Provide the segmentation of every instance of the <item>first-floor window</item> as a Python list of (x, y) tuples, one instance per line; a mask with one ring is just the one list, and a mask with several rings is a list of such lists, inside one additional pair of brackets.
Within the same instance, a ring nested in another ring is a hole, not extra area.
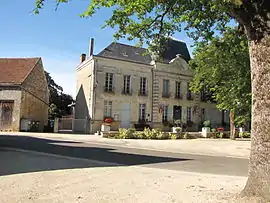
[(191, 117), (192, 109), (191, 107), (187, 107), (187, 120), (188, 122), (191, 121)]
[(145, 121), (146, 119), (146, 104), (140, 104), (139, 107), (139, 120), (141, 121)]
[(104, 117), (112, 117), (112, 101), (109, 101), (105, 100), (104, 103)]
[(163, 123), (168, 121), (168, 105), (164, 106), (163, 113), (163, 115), (162, 119)]

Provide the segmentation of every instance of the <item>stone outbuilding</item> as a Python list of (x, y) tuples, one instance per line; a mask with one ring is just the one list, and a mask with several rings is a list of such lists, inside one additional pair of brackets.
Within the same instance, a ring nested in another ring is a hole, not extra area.
[(42, 131), (45, 123), (47, 125), (49, 100), (49, 91), (43, 66), (42, 59), (40, 58), (0, 58), (0, 131), (11, 131), (30, 130), (31, 126), (36, 128), (35, 131)]

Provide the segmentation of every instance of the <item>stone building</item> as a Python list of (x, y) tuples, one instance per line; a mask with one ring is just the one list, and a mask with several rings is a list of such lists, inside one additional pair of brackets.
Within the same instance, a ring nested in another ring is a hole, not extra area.
[(29, 122), (35, 121), (35, 124), (39, 123), (37, 130), (42, 131), (45, 123), (47, 123), (48, 115), (49, 92), (41, 58), (0, 58), (0, 131), (19, 131), (22, 126), (22, 120), (26, 120)]
[(189, 125), (189, 130), (197, 130), (202, 121), (210, 119), (213, 125), (219, 126), (229, 121), (226, 113), (219, 111), (214, 103), (206, 102), (203, 94), (197, 96), (189, 91), (189, 84), (193, 76), (192, 70), (188, 69), (188, 63), (190, 56), (186, 44), (180, 41), (170, 39), (167, 45), (167, 48), (163, 55), (162, 59), (155, 59), (146, 53), (146, 49), (119, 43), (112, 43), (98, 54), (93, 56), (93, 40), (91, 40), (91, 50), (88, 57), (84, 54), (81, 55), (81, 61), (77, 68), (77, 92), (75, 118), (79, 119), (88, 118), (89, 124), (87, 127), (91, 133), (99, 131), (105, 117), (112, 117), (114, 121), (111, 127), (112, 131), (120, 128), (128, 128), (139, 122), (144, 121), (155, 127), (164, 129), (168, 129), (168, 122), (171, 123), (175, 120), (179, 120)]

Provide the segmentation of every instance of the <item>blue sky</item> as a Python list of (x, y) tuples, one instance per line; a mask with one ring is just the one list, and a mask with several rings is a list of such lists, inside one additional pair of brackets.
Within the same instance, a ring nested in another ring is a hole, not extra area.
[[(59, 9), (55, 11), (55, 0), (49, 0), (39, 15), (35, 15), (31, 12), (35, 6), (35, 0), (11, 0), (0, 2), (0, 23), (1, 27), (0, 36), (0, 57), (42, 57), (45, 70), (50, 72), (55, 81), (64, 88), (64, 92), (75, 96), (76, 78), (75, 71), (79, 61), (80, 54), (88, 52), (89, 41), (91, 37), (95, 38), (95, 44), (94, 53), (98, 53), (113, 41), (113, 29), (107, 28), (102, 30), (101, 27), (104, 22), (110, 15), (110, 10), (101, 10), (92, 18), (88, 19), (80, 18), (79, 14), (83, 12), (87, 7), (89, 0), (80, 0), (72, 1), (67, 4), (62, 4)], [(190, 45), (193, 41), (184, 34), (181, 33), (174, 36), (178, 39), (186, 42), (190, 51)], [(128, 42), (124, 40), (120, 40), (120, 42), (135, 45), (135, 42)]]

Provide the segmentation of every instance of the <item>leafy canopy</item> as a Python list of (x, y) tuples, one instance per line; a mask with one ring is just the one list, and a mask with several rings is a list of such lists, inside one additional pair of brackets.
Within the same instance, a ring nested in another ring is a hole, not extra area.
[[(84, 17), (92, 17), (100, 8), (113, 8), (113, 12), (110, 18), (105, 22), (104, 27), (109, 26), (117, 30), (114, 36), (117, 39), (127, 37), (128, 40), (139, 39), (139, 45), (141, 45), (145, 42), (149, 45), (158, 44), (164, 37), (173, 35), (175, 32), (179, 32), (183, 29), (187, 31), (188, 35), (196, 40), (205, 39), (209, 39), (214, 35), (216, 31), (224, 32), (224, 28), (231, 20), (233, 11), (235, 11), (243, 4), (243, 0), (92, 0), (87, 9), (81, 16)], [(35, 13), (39, 13), (44, 4), (45, 0), (36, 0), (36, 6)], [(56, 0), (57, 6), (61, 3), (66, 3), (70, 0)], [(155, 41), (158, 43), (150, 43)], [(153, 47), (156, 49), (159, 47)]]
[(239, 124), (247, 122), (250, 120), (251, 110), (251, 84), (250, 65), (248, 45), (248, 39), (244, 36), (239, 36), (239, 31), (235, 28), (227, 28), (227, 30), (222, 37), (213, 38), (210, 42), (205, 42), (199, 43), (194, 53), (194, 59), (190, 61), (190, 67), (194, 69), (195, 75), (191, 84), (191, 91), (198, 92), (205, 88), (211, 91), (219, 109), (228, 110), (235, 112), (236, 120)]
[(48, 72), (45, 71), (46, 81), (47, 79), (48, 87), (50, 92), (49, 103), (50, 104), (49, 111), (49, 116), (52, 118), (57, 117), (61, 117), (61, 116), (70, 114), (70, 107), (67, 106), (73, 102), (74, 102), (73, 98), (70, 95), (63, 93), (63, 88), (57, 84), (56, 83)]

